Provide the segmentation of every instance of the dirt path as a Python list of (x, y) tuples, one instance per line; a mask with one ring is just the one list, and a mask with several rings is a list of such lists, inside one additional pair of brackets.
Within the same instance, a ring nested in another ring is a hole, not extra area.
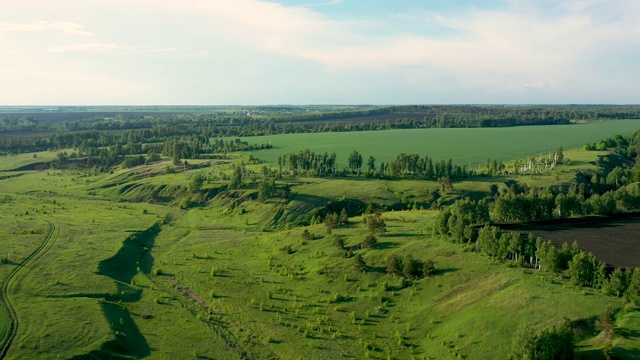
[(13, 279), (27, 266), (38, 258), (48, 250), (55, 239), (57, 237), (58, 229), (52, 222), (48, 221), (49, 227), (49, 231), (42, 244), (31, 253), (22, 263), (17, 265), (14, 270), (10, 273), (5, 282), (0, 293), (2, 304), (6, 309), (10, 318), (10, 325), (9, 330), (0, 343), (0, 359), (5, 358), (14, 339), (17, 333), (19, 325), (19, 318), (12, 305), (8, 295), (8, 289)]

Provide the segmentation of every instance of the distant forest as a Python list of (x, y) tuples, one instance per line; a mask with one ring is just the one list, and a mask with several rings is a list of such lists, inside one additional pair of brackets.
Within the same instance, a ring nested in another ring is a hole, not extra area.
[(46, 110), (39, 108), (0, 109), (0, 154), (17, 153), (76, 147), (139, 144), (157, 144), (155, 150), (159, 151), (163, 143), (170, 140), (179, 140), (189, 143), (207, 143), (209, 138), (256, 136), (274, 134), (360, 131), (425, 128), (466, 128), (569, 124), (578, 122), (640, 118), (640, 106), (584, 105), (544, 106), (470, 105), (424, 105), (420, 106), (293, 106), (173, 108), (140, 107), (131, 109), (119, 108), (62, 108), (55, 110)]

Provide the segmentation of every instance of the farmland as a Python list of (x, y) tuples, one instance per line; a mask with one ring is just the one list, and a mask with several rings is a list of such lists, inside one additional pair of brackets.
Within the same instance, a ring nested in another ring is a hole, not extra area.
[[(616, 323), (621, 333), (636, 331), (638, 310), (624, 299), (611, 296), (604, 289), (572, 284), (567, 276), (480, 252), (472, 241), (458, 242), (436, 230), (442, 213), (465, 197), (485, 203), (518, 196), (530, 200), (539, 188), (571, 197), (579, 194), (576, 178), (599, 171), (602, 164), (620, 164), (618, 150), (584, 151), (582, 145), (619, 133), (628, 134), (637, 128), (637, 119), (579, 125), (475, 129), (420, 129), (346, 133), (277, 135), (243, 139), (262, 144), (270, 140), (276, 149), (249, 152), (268, 163), (249, 162), (248, 152), (213, 153), (184, 158), (157, 153), (154, 159), (140, 148), (136, 154), (144, 159), (137, 166), (125, 167), (122, 153), (110, 167), (87, 166), (91, 157), (75, 147), (0, 157), (0, 236), (4, 242), (0, 275), (6, 311), (0, 312), (0, 328), (8, 358), (49, 358), (52, 353), (64, 358), (127, 358), (310, 359), (507, 358), (517, 329), (525, 327), (535, 334), (569, 319), (576, 332), (577, 352), (597, 358), (604, 348), (594, 321), (609, 306), (617, 312)], [(341, 177), (315, 177), (270, 167), (271, 155), (305, 149), (346, 154), (356, 149), (381, 161), (394, 158), (399, 152), (420, 153), (481, 166), (478, 171), (449, 181), (416, 179), (411, 172), (399, 171), (397, 179), (374, 179), (350, 172)], [(584, 250), (595, 252), (602, 260), (623, 266), (637, 264), (616, 262), (623, 251), (631, 261), (634, 231), (612, 223), (601, 226), (604, 235), (571, 224), (570, 233), (531, 228), (534, 233), (559, 245), (577, 239)], [(552, 170), (534, 173), (492, 173), (485, 167), (487, 158), (507, 161), (507, 166), (530, 155), (554, 151), (562, 145), (564, 161)], [(633, 197), (634, 173), (628, 169), (608, 170), (602, 183), (582, 182), (582, 192), (594, 192), (628, 181), (628, 195)], [(432, 273), (391, 272), (388, 260), (396, 256), (404, 262), (435, 263)], [(614, 354), (638, 357), (637, 342), (625, 334), (616, 337)], [(373, 233), (368, 223), (373, 215), (385, 222), (385, 231)], [(118, 146), (98, 148), (102, 154), (117, 153)], [(344, 220), (334, 223), (330, 213), (344, 213)], [(620, 244), (610, 241), (603, 247), (602, 238), (621, 237)], [(75, 155), (71, 161), (58, 154), (63, 151)], [(477, 139), (480, 148), (472, 148), (470, 139)], [(375, 235), (375, 242), (366, 246), (368, 236)]]
[(598, 255), (601, 260), (613, 266), (628, 268), (640, 267), (640, 250), (637, 235), (640, 230), (640, 220), (637, 213), (632, 216), (612, 218), (581, 218), (537, 224), (527, 224), (505, 227), (511, 229), (533, 233), (560, 246), (565, 242), (569, 243), (578, 242), (582, 249)]
[(497, 128), (418, 129), (378, 131), (299, 134), (289, 134), (242, 138), (252, 144), (271, 143), (274, 149), (253, 151), (252, 155), (273, 165), (281, 155), (306, 149), (319, 153), (335, 151), (338, 156), (338, 164), (346, 164), (348, 155), (355, 149), (366, 157), (372, 156), (378, 161), (387, 161), (402, 153), (410, 153), (426, 154), (435, 159), (442, 160), (451, 158), (460, 165), (469, 164), (473, 167), (486, 164), (487, 159), (504, 161), (547, 153), (561, 145), (566, 149), (577, 148), (587, 143), (618, 134), (627, 134), (639, 128), (640, 120), (622, 120), (607, 122), (598, 122), (576, 125), (546, 125), (519, 127)]

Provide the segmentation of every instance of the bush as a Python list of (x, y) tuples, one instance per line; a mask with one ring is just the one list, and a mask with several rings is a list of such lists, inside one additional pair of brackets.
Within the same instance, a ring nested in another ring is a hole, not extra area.
[(305, 229), (302, 234), (302, 239), (305, 240), (315, 240), (315, 234), (314, 234), (310, 232), (306, 229)]
[(367, 248), (375, 248), (377, 244), (377, 238), (372, 234), (368, 234), (365, 238), (363, 242), (364, 247)]
[(385, 232), (386, 232), (386, 224), (380, 213), (379, 212), (374, 215), (369, 215), (365, 217), (365, 221), (368, 227), (369, 231), (373, 234), (377, 233), (381, 234)]
[(423, 276), (425, 277), (429, 277), (435, 274), (436, 270), (435, 263), (431, 260), (426, 260), (423, 264), (423, 270), (422, 268)]
[(354, 268), (358, 271), (365, 271), (367, 266), (361, 254), (356, 254), (354, 258)]
[(397, 255), (393, 254), (388, 257), (387, 258), (386, 262), (387, 268), (387, 273), (389, 273), (398, 276), (402, 275), (402, 272), (403, 266), (401, 258)]

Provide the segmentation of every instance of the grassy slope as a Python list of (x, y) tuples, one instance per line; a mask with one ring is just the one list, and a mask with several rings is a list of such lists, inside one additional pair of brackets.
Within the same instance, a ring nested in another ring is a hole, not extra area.
[[(0, 171), (7, 171), (17, 169), (28, 165), (33, 164), (52, 161), (57, 158), (57, 151), (42, 151), (44, 152), (28, 153), (8, 156), (4, 158), (0, 162)], [(34, 153), (37, 157), (33, 158)]]
[[(230, 199), (215, 199), (206, 207), (188, 211), (183, 215), (168, 206), (112, 202), (122, 198), (139, 198), (155, 186), (182, 188), (189, 182), (183, 173), (163, 175), (164, 163), (152, 165), (95, 177), (68, 171), (25, 172), (23, 177), (0, 180), (0, 197), (9, 193), (13, 201), (0, 205), (0, 232), (10, 238), (10, 258), (23, 259), (43, 238), (47, 219), (59, 225), (59, 233), (52, 248), (18, 278), (11, 294), (22, 323), (10, 356), (39, 357), (55, 352), (68, 357), (118, 345), (116, 331), (123, 332), (140, 344), (129, 348), (130, 353), (158, 358), (188, 354), (218, 358), (236, 358), (243, 349), (262, 359), (274, 355), (283, 358), (337, 358), (342, 356), (410, 358), (412, 351), (418, 357), (450, 358), (457, 353), (472, 358), (501, 358), (508, 350), (513, 332), (523, 321), (538, 329), (561, 320), (563, 316), (574, 318), (596, 316), (610, 303), (620, 307), (622, 302), (593, 293), (572, 289), (534, 271), (509, 268), (430, 235), (434, 212), (398, 212), (385, 214), (390, 232), (380, 238), (381, 249), (360, 250), (372, 270), (364, 274), (354, 271), (351, 259), (343, 258), (327, 237), (302, 243), (301, 229), (265, 233), (261, 228), (282, 206), (292, 219), (330, 200), (345, 196), (392, 205), (404, 193), (416, 199), (439, 187), (436, 182), (287, 178), (282, 181), (293, 185), (293, 201), (286, 205), (273, 199), (264, 205), (250, 200), (229, 211)], [(128, 230), (139, 230), (147, 227), (171, 212), (177, 220), (163, 228), (152, 249), (155, 267), (171, 276), (151, 276), (138, 271), (126, 285), (96, 273), (99, 262), (119, 253)], [(435, 259), (442, 273), (404, 290), (382, 290), (384, 282), (395, 288), (400, 281), (381, 272), (386, 256), (391, 253), (410, 254), (419, 259)], [(521, 177), (517, 180), (539, 184), (566, 182), (571, 176), (570, 167), (591, 166), (587, 160), (596, 153), (565, 152), (567, 158), (579, 160), (545, 176)], [(333, 232), (344, 237), (348, 246), (355, 246), (367, 233), (360, 223)], [(488, 191), (489, 183), (456, 182), (454, 195)], [(125, 298), (121, 306), (101, 301), (105, 295), (137, 295), (139, 299)], [(217, 176), (232, 169), (228, 163), (201, 170)], [(631, 351), (636, 343), (621, 338), (618, 351)], [(630, 330), (636, 325), (633, 311), (620, 323)], [(316, 224), (307, 229), (322, 236), (324, 227)], [(290, 244), (295, 252), (291, 256), (280, 250)], [(6, 276), (11, 266), (0, 266), (0, 275)], [(349, 300), (336, 304), (336, 294)], [(403, 338), (409, 347), (399, 346), (399, 337)], [(507, 177), (486, 180), (506, 181)]]
[[(2, 192), (10, 193), (14, 201), (0, 205), (3, 214), (0, 228), (9, 229), (18, 236), (11, 236), (10, 257), (19, 261), (42, 240), (43, 235), (32, 236), (29, 229), (43, 229), (45, 220), (55, 223), (59, 232), (50, 248), (29, 266), (24, 268), (12, 282), (9, 295), (20, 318), (19, 332), (9, 353), (9, 357), (36, 358), (47, 357), (54, 353), (66, 358), (100, 350), (113, 351), (120, 346), (139, 357), (152, 354), (154, 349), (162, 349), (163, 354), (171, 352), (179, 341), (174, 334), (180, 333), (183, 339), (190, 339), (188, 350), (182, 345), (173, 350), (179, 353), (203, 351), (213, 353), (215, 349), (224, 347), (222, 343), (210, 338), (211, 333), (207, 326), (190, 317), (184, 318), (185, 314), (179, 303), (160, 289), (154, 289), (141, 273), (137, 275), (135, 285), (120, 283), (107, 276), (97, 274), (99, 262), (116, 254), (131, 231), (145, 229), (173, 210), (164, 207), (146, 204), (117, 204), (104, 200), (87, 198), (78, 187), (79, 181), (75, 175), (51, 171), (49, 176), (42, 172), (2, 181)], [(139, 293), (141, 300), (128, 302), (126, 295)], [(30, 189), (57, 189), (60, 192), (29, 192)], [(123, 306), (105, 300), (117, 301), (120, 297), (124, 299)], [(164, 296), (168, 299), (157, 305), (155, 299)], [(152, 314), (151, 319), (141, 319), (142, 313)], [(2, 267), (4, 277), (10, 270), (6, 265)], [(127, 336), (138, 344), (134, 346), (132, 341), (126, 342)]]
[[(302, 242), (300, 229), (267, 234), (243, 231), (243, 215), (220, 216), (212, 208), (191, 211), (158, 238), (158, 266), (204, 298), (246, 347), (260, 358), (271, 356), (286, 358), (339, 358), (343, 356), (386, 358), (408, 358), (413, 354), (421, 356), (449, 357), (457, 353), (473, 358), (504, 358), (510, 348), (510, 339), (515, 329), (524, 323), (539, 329), (561, 321), (563, 317), (575, 319), (597, 316), (609, 303), (619, 307), (621, 302), (594, 292), (573, 289), (535, 271), (508, 267), (476, 254), (463, 252), (459, 247), (431, 236), (430, 227), (434, 212), (397, 212), (385, 214), (390, 232), (380, 238), (380, 249), (360, 250), (371, 270), (363, 274), (353, 270), (353, 260), (340, 256), (330, 237)], [(435, 277), (419, 281), (411, 288), (384, 291), (382, 287), (385, 282), (392, 288), (399, 284), (399, 280), (381, 272), (386, 256), (394, 252), (420, 259), (435, 259), (441, 272)], [(334, 230), (334, 234), (345, 238), (347, 246), (355, 246), (367, 234), (362, 224), (355, 224), (346, 228)], [(312, 233), (322, 234), (325, 227), (317, 225), (308, 227)], [(288, 255), (280, 249), (289, 244), (295, 252)], [(411, 346), (398, 346), (399, 335)], [(336, 293), (350, 300), (336, 303)]]

